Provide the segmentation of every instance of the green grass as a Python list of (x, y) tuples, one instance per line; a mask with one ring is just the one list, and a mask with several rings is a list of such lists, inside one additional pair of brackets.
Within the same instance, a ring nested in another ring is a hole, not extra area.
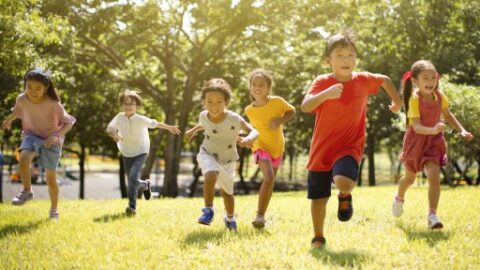
[(9, 204), (0, 205), (0, 269), (245, 269), (326, 269), (330, 268), (393, 269), (480, 269), (480, 229), (478, 187), (443, 188), (440, 204), (439, 214), (446, 227), (441, 231), (432, 232), (426, 228), (427, 187), (412, 187), (407, 194), (404, 216), (395, 221), (390, 212), (391, 199), (396, 187), (389, 187), (357, 188), (354, 192), (355, 213), (351, 221), (342, 224), (336, 218), (337, 199), (333, 196), (329, 204), (326, 222), (327, 249), (323, 250), (311, 250), (309, 242), (312, 236), (309, 202), (304, 192), (274, 194), (267, 217), (272, 221), (264, 230), (256, 230), (249, 226), (256, 209), (257, 196), (236, 196), (239, 229), (237, 233), (227, 232), (221, 222), (223, 206), (220, 198), (216, 198), (217, 215), (211, 227), (196, 224), (202, 204), (202, 199), (165, 199), (139, 202), (137, 217), (128, 218), (123, 215), (126, 200), (86, 201), (60, 201), (61, 219), (58, 224), (47, 220), (49, 202), (37, 200), (20, 207), (14, 207)]

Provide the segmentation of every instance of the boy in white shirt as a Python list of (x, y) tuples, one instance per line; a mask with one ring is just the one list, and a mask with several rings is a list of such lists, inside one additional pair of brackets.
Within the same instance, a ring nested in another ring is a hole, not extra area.
[(139, 189), (143, 190), (143, 193), (146, 200), (149, 200), (151, 196), (150, 180), (139, 180), (140, 172), (150, 148), (150, 141), (148, 133), (148, 128), (160, 128), (168, 130), (170, 133), (178, 135), (181, 131), (175, 126), (170, 126), (136, 113), (137, 107), (139, 107), (144, 103), (136, 91), (132, 91), (127, 89), (119, 95), (119, 102), (123, 109), (123, 112), (118, 113), (111, 121), (108, 125), (107, 130), (108, 135), (115, 141), (122, 155), (122, 159), (128, 176), (128, 192), (129, 204), (125, 211), (127, 215), (132, 216), (136, 214), (136, 196)]

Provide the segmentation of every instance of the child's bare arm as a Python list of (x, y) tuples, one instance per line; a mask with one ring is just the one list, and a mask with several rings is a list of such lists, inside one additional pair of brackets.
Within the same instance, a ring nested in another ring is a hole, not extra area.
[(319, 105), (326, 101), (330, 99), (336, 99), (340, 98), (343, 90), (343, 85), (339, 83), (338, 83), (317, 94), (307, 94), (304, 98), (302, 102), (301, 109), (302, 112), (311, 112), (315, 110)]
[(259, 134), (257, 130), (253, 128), (250, 124), (245, 121), (242, 121), (241, 124), (242, 131), (243, 130), (249, 134), (245, 137), (239, 139), (238, 142), (239, 146), (244, 147), (251, 147), (254, 141), (258, 138)]
[(197, 124), (197, 125), (190, 129), (185, 132), (185, 137), (189, 140), (193, 139), (197, 134), (199, 132), (204, 130), (204, 128), (201, 124)]
[(470, 132), (466, 131), (459, 121), (456, 118), (450, 111), (448, 108), (446, 108), (442, 110), (442, 114), (446, 121), (456, 130), (460, 132), (462, 137), (469, 142), (472, 138), (473, 140), (473, 136)]
[(277, 118), (272, 118), (269, 124), (269, 125), (271, 129), (275, 129), (279, 127), (281, 125), (289, 121), (294, 117), (296, 113), (295, 109), (292, 110), (287, 112), (286, 112), (283, 117)]
[(428, 127), (421, 124), (420, 118), (412, 118), (413, 122), (412, 126), (415, 132), (415, 133), (419, 134), (428, 135), (435, 135), (445, 130), (445, 124), (442, 122), (437, 123), (434, 127)]
[(11, 124), (17, 117), (17, 116), (16, 112), (12, 112), (12, 113), (8, 115), (6, 119), (2, 122), (2, 128), (5, 129), (9, 129), (11, 128)]
[(157, 122), (157, 128), (169, 130), (168, 131), (171, 133), (175, 135), (181, 134), (180, 133), (180, 131), (177, 126), (168, 125), (163, 123)]
[(388, 76), (382, 75), (383, 76), (383, 80), (382, 87), (386, 92), (392, 100), (392, 102), (389, 106), (389, 108), (393, 113), (398, 112), (403, 104), (403, 102), (396, 88), (393, 84), (391, 80)]

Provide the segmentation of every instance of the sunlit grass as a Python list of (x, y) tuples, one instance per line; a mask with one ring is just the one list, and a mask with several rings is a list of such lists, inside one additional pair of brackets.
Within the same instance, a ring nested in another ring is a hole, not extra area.
[(222, 223), (223, 205), (220, 198), (216, 198), (217, 215), (211, 227), (196, 224), (202, 204), (202, 199), (164, 199), (148, 201), (139, 201), (138, 214), (133, 218), (127, 218), (123, 213), (127, 200), (85, 201), (60, 201), (61, 219), (58, 224), (47, 220), (49, 201), (34, 200), (21, 207), (15, 207), (8, 204), (0, 205), (0, 269), (246, 269), (321, 269), (346, 267), (368, 269), (478, 269), (480, 265), (480, 229), (478, 187), (443, 188), (439, 212), (446, 229), (434, 232), (427, 229), (427, 187), (414, 187), (407, 193), (404, 217), (395, 220), (390, 213), (391, 201), (396, 187), (357, 188), (354, 192), (355, 213), (351, 221), (343, 224), (336, 219), (337, 200), (334, 196), (330, 199), (326, 223), (327, 248), (323, 250), (311, 250), (309, 242), (312, 236), (309, 202), (304, 192), (284, 193), (274, 193), (267, 217), (270, 221), (265, 230), (254, 230), (250, 224), (255, 213), (257, 196), (236, 196), (239, 229), (237, 233), (227, 232)]

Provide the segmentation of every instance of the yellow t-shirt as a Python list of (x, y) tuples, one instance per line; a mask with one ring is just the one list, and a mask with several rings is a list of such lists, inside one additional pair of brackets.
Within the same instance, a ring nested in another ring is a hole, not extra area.
[(279, 118), (284, 116), (286, 112), (294, 110), (294, 107), (282, 98), (277, 96), (270, 96), (270, 100), (264, 105), (260, 107), (256, 107), (251, 104), (245, 108), (245, 113), (253, 127), (259, 132), (259, 138), (253, 142), (252, 152), (260, 149), (265, 150), (271, 154), (273, 158), (278, 158), (283, 154), (284, 148), (284, 144), (283, 125), (273, 131), (269, 127), (269, 123), (272, 118)]
[[(419, 98), (418, 94), (414, 93), (409, 99), (409, 107), (407, 115), (408, 117), (408, 124), (409, 126), (413, 124), (413, 118), (420, 118), (419, 102)], [(444, 92), (439, 91), (442, 100), (441, 107), (442, 110), (448, 108), (449, 104), (449, 100), (448, 99), (443, 93)], [(434, 95), (434, 100), (438, 99), (437, 95)]]

